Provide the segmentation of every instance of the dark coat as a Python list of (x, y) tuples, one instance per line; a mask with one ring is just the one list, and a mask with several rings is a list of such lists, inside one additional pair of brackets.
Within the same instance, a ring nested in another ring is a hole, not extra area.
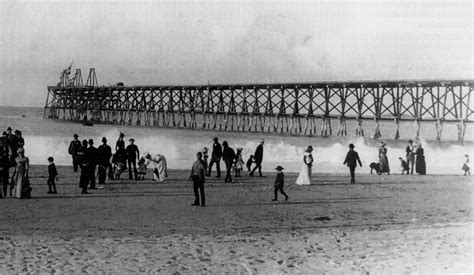
[(222, 146), (217, 142), (213, 144), (213, 149), (211, 157), (213, 161), (219, 161), (221, 159), (222, 155)]
[(254, 155), (255, 163), (260, 164), (262, 163), (263, 159), (263, 145), (261, 144), (257, 146), (256, 150)]
[(96, 166), (98, 163), (98, 149), (92, 146), (89, 146), (85, 151), (85, 161), (88, 167), (89, 166)]
[(98, 147), (99, 160), (99, 164), (104, 166), (109, 165), (112, 154), (111, 147), (106, 144), (103, 144)]
[(49, 178), (53, 178), (57, 176), (58, 175), (56, 167), (54, 163), (50, 163), (52, 164), (49, 164), (48, 169)]
[(199, 160), (195, 161), (192, 167), (190, 175), (190, 179), (196, 182), (204, 183), (205, 181), (205, 177), (206, 171), (204, 162), (202, 160)]
[(82, 147), (81, 141), (77, 140), (72, 140), (70, 143), (68, 150), (68, 153), (74, 156), (80, 151), (81, 151)]
[(362, 165), (359, 156), (357, 152), (353, 150), (350, 150), (347, 154), (345, 160), (343, 164), (347, 164), (348, 167), (357, 167), (357, 161), (362, 168)]
[(138, 148), (135, 144), (131, 144), (126, 147), (127, 159), (133, 160), (137, 158), (138, 155), (139, 157), (139, 152)]
[(230, 147), (225, 147), (222, 154), (223, 161), (226, 163), (230, 163), (229, 164), (234, 162), (236, 158), (236, 155), (234, 150)]

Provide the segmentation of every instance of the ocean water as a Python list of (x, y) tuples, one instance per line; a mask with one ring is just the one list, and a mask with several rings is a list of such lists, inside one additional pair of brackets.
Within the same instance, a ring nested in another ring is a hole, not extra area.
[[(349, 136), (343, 137), (332, 136), (327, 138), (318, 136), (313, 137), (290, 135), (277, 135), (268, 133), (178, 129), (136, 126), (104, 125), (84, 126), (80, 123), (42, 118), (43, 109), (30, 107), (0, 107), (0, 128), (3, 132), (8, 126), (22, 131), (26, 142), (25, 150), (32, 164), (47, 164), (47, 156), (53, 156), (58, 165), (71, 165), (71, 158), (67, 151), (69, 143), (74, 133), (79, 134), (81, 140), (93, 138), (97, 147), (102, 137), (107, 137), (109, 145), (113, 148), (120, 132), (126, 134), (126, 140), (133, 137), (141, 153), (147, 152), (164, 154), (167, 158), (169, 167), (175, 169), (189, 169), (195, 159), (195, 154), (205, 146), (212, 149), (212, 138), (219, 137), (220, 142), (226, 140), (232, 148), (243, 147), (244, 162), (254, 151), (261, 137), (265, 139), (263, 170), (272, 173), (275, 165), (282, 165), (287, 172), (298, 172), (301, 168), (304, 149), (310, 144), (314, 147), (313, 155), (315, 160), (313, 173), (346, 173), (348, 169), (342, 165), (350, 143), (354, 143), (362, 161), (364, 168), (357, 168), (357, 173), (370, 173), (369, 163), (378, 161), (378, 147), (381, 140), (387, 143), (389, 161), (392, 173), (400, 173), (401, 169), (398, 157), (405, 157), (405, 149), (408, 139), (414, 139), (417, 125), (413, 122), (400, 124), (400, 140), (394, 140), (395, 124), (391, 122), (384, 122), (381, 126), (382, 138), (378, 140), (370, 138), (376, 127), (372, 121), (364, 122), (365, 138), (355, 137), (355, 122), (346, 122)], [(474, 125), (468, 125), (464, 145), (457, 142), (456, 124), (445, 124), (441, 143), (435, 140), (435, 127), (433, 122), (421, 125), (420, 140), (424, 148), (428, 174), (462, 174), (461, 169), (465, 154), (469, 154), (474, 160)], [(337, 132), (337, 121), (332, 122), (333, 133)]]

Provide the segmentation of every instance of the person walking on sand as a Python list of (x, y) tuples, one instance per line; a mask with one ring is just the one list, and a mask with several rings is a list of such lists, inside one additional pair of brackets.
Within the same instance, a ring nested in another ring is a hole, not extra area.
[(351, 143), (349, 146), (349, 150), (347, 154), (343, 164), (347, 164), (348, 168), (349, 167), (351, 179), (351, 184), (355, 184), (355, 169), (357, 165), (357, 161), (359, 163), (360, 167), (362, 167), (362, 163), (361, 162), (358, 154), (354, 149), (355, 146)]
[(379, 159), (380, 167), (379, 174), (385, 173), (389, 173), (387, 174), (390, 175), (390, 170), (389, 163), (387, 155), (387, 152), (386, 143), (382, 141), (380, 144), (379, 151)]
[(406, 161), (410, 168), (410, 174), (413, 174), (415, 159), (415, 148), (413, 144), (413, 140), (411, 139), (407, 142), (409, 143), (407, 147), (406, 148)]
[[(107, 141), (106, 137), (102, 137), (102, 143), (103, 144), (98, 147), (98, 173), (99, 187), (100, 187), (106, 184), (105, 183), (107, 176), (107, 170), (109, 170), (109, 173), (112, 173), (111, 159), (112, 155), (111, 146), (107, 145)], [(114, 177), (109, 175), (109, 179)]]
[(470, 172), (469, 158), (469, 155), (467, 154), (465, 154), (465, 158), (462, 168), (463, 171), (464, 169), (464, 176), (472, 174)]
[[(196, 159), (197, 159), (194, 163), (192, 167), (189, 179), (193, 181), (193, 187), (195, 198), (194, 202), (191, 206), (197, 206), (201, 205), (203, 208), (205, 205), (205, 196), (204, 187), (206, 170), (205, 169), (204, 164), (202, 160), (202, 154), (203, 153), (199, 152), (196, 155)], [(200, 205), (200, 201), (201, 199), (201, 203)]]
[(29, 171), (29, 158), (25, 156), (25, 152), (24, 148), (20, 148), (16, 151), (18, 155), (15, 160), (16, 164), (14, 173), (13, 178), (13, 187), (14, 185), (13, 193), (16, 198), (31, 198), (31, 190), (28, 173)]
[(416, 154), (416, 164), (415, 162), (416, 168), (416, 172), (420, 175), (426, 175), (426, 165), (425, 161), (424, 150), (422, 147), (421, 142), (417, 147), (415, 154)]
[(276, 201), (278, 200), (277, 195), (279, 190), (281, 194), (285, 196), (285, 200), (286, 202), (289, 198), (288, 196), (284, 191), (284, 174), (282, 170), (285, 169), (281, 166), (279, 165), (274, 169), (278, 171), (277, 172), (276, 179), (274, 185), (274, 199), (271, 201)]
[(47, 159), (49, 163), (48, 168), (48, 178), (47, 182), (49, 191), (46, 193), (51, 194), (57, 194), (57, 188), (56, 190), (55, 180), (57, 180), (58, 173), (56, 167), (54, 163), (54, 158), (50, 156), (48, 159)]
[(243, 170), (244, 164), (244, 163), (242, 155), (243, 148), (239, 147), (240, 148), (237, 148), (236, 158), (235, 167), (235, 177), (241, 177), (241, 171)]
[(208, 176), (210, 176), (211, 175), (212, 167), (215, 162), (216, 165), (216, 169), (217, 173), (216, 177), (219, 178), (220, 178), (221, 174), (220, 166), (220, 162), (222, 155), (222, 146), (219, 144), (218, 139), (216, 136), (213, 140), (214, 141), (213, 146), (212, 154), (211, 156), (211, 160), (209, 164), (209, 169), (207, 175)]
[(135, 140), (133, 138), (129, 139), (130, 144), (127, 146), (126, 150), (127, 158), (129, 173), (129, 179), (131, 180), (133, 179), (132, 174), (132, 164), (133, 166), (133, 171), (135, 179), (136, 181), (137, 179), (137, 173), (136, 162), (140, 157), (139, 151), (137, 146), (134, 143)]
[(236, 158), (236, 155), (234, 151), (230, 146), (229, 148), (227, 141), (225, 141), (221, 144), (223, 145), (223, 150), (222, 157), (225, 164), (226, 168), (225, 182), (232, 182), (231, 171), (231, 170)]
[(310, 185), (310, 181), (311, 177), (313, 160), (312, 154), (311, 154), (313, 150), (312, 146), (308, 146), (304, 153), (303, 162), (302, 168), (296, 182), (297, 185)]
[(255, 163), (256, 165), (250, 173), (249, 175), (252, 177), (254, 176), (254, 172), (258, 169), (260, 178), (261, 177), (263, 177), (261, 169), (262, 169), (263, 155), (263, 150), (264, 140), (262, 139), (260, 139), (260, 144), (258, 145), (254, 154)]
[(77, 158), (78, 158), (77, 154), (82, 148), (81, 141), (78, 140), (79, 135), (75, 133), (73, 136), (73, 140), (71, 141), (68, 149), (68, 153), (72, 156), (73, 167), (73, 171), (76, 172), (78, 171), (78, 166), (79, 166)]

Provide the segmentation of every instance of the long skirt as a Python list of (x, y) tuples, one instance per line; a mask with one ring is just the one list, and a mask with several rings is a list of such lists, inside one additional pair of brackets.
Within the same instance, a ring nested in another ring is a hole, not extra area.
[(167, 172), (167, 165), (166, 158), (163, 156), (161, 156), (161, 161), (159, 162), (153, 162), (154, 164), (154, 180), (159, 181), (165, 181), (167, 178), (168, 177)]
[(426, 168), (425, 157), (423, 156), (417, 156), (416, 159), (416, 172), (421, 175), (425, 175), (426, 173)]
[(311, 169), (312, 168), (305, 164), (303, 164), (299, 175), (296, 181), (296, 184), (299, 185), (310, 185)]

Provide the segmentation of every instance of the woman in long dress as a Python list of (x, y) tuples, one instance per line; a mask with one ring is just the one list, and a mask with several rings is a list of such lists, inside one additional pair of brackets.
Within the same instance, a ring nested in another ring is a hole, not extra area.
[(426, 166), (424, 154), (424, 150), (421, 145), (422, 144), (419, 144), (416, 150), (416, 162), (415, 160), (416, 168), (416, 172), (421, 175), (426, 175)]
[(29, 158), (25, 156), (25, 152), (23, 148), (19, 148), (17, 151), (18, 155), (15, 159), (16, 163), (13, 179), (14, 188), (13, 191), (15, 198), (31, 198), (31, 187), (30, 187), (28, 174), (29, 168)]
[(313, 149), (311, 145), (304, 151), (303, 163), (301, 171), (296, 181), (297, 186), (298, 185), (310, 185), (312, 162), (313, 164), (313, 158), (311, 153)]
[(149, 162), (153, 163), (154, 167), (153, 168), (154, 180), (157, 181), (164, 181), (166, 180), (168, 176), (167, 171), (167, 162), (165, 156), (161, 154), (156, 154), (152, 156), (150, 154), (146, 154), (145, 157), (148, 161)]
[(381, 144), (379, 148), (379, 159), (380, 167), (379, 174), (386, 173), (390, 174), (390, 169), (388, 160), (387, 155), (387, 150), (385, 142), (381, 142)]

